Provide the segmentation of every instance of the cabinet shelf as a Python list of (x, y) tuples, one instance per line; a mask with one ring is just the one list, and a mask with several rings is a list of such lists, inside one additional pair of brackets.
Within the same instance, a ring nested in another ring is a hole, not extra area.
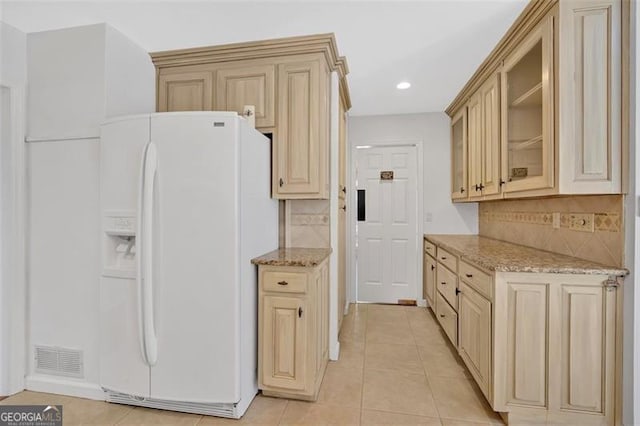
[(513, 151), (518, 150), (529, 148), (538, 143), (542, 142), (544, 136), (538, 135), (529, 139), (521, 140), (510, 140), (508, 145), (508, 149)]
[(540, 82), (527, 91), (512, 102), (511, 107), (517, 107), (542, 106), (542, 82)]

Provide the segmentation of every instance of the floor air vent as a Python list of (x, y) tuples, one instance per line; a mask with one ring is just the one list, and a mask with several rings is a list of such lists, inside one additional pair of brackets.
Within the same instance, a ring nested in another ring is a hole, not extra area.
[(78, 378), (83, 378), (83, 355), (82, 351), (65, 348), (41, 346), (35, 346), (35, 350), (36, 372), (38, 373)]

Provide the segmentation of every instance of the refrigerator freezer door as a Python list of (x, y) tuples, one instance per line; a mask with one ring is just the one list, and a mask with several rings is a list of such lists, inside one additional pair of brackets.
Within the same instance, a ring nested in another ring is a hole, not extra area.
[[(100, 281), (100, 385), (104, 388), (128, 394), (144, 397), (149, 397), (149, 368), (144, 362), (138, 291), (136, 280), (132, 278), (118, 278), (104, 274)], [(139, 171), (143, 150), (149, 139), (149, 116), (115, 121), (103, 125), (100, 144), (101, 172), (101, 207), (103, 218), (102, 238), (103, 242), (103, 262), (109, 262), (108, 250), (112, 249), (111, 239), (119, 238), (112, 222), (114, 216), (128, 218), (135, 217), (138, 189)], [(135, 226), (121, 227), (123, 236), (130, 238)]]
[(218, 403), (234, 403), (240, 400), (239, 367), (240, 358), (239, 341), (238, 234), (237, 155), (237, 117), (229, 114), (202, 113), (188, 114), (153, 114), (151, 121), (151, 138), (157, 149), (158, 170), (157, 174), (154, 221), (154, 272), (154, 305), (158, 350), (157, 364), (151, 368), (151, 397), (165, 400)]

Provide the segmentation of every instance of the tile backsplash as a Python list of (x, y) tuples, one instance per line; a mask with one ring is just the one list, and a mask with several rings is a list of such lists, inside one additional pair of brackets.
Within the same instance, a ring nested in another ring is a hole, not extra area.
[[(519, 244), (589, 260), (612, 266), (623, 266), (624, 233), (622, 220), (623, 214), (623, 195), (599, 195), (597, 196), (574, 196), (540, 199), (516, 200), (503, 200), (479, 203), (479, 235)], [(570, 218), (573, 213), (594, 213), (594, 232), (577, 231), (569, 228)], [(553, 213), (559, 213), (559, 228), (553, 228)]]
[(284, 231), (285, 247), (327, 248), (331, 247), (330, 240), (330, 205), (329, 200), (285, 200), (284, 217)]

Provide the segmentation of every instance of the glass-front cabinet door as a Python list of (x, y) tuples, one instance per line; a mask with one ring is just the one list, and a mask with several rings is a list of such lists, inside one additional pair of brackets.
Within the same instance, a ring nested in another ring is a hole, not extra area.
[(452, 161), (451, 194), (452, 200), (466, 199), (468, 195), (467, 180), (467, 120), (466, 107), (462, 107), (460, 111), (453, 116), (451, 124)]
[(505, 183), (505, 192), (552, 188), (554, 184), (554, 136), (553, 125), (554, 121), (553, 70), (553, 15), (543, 20), (509, 57), (505, 59), (502, 74), (502, 178)]

